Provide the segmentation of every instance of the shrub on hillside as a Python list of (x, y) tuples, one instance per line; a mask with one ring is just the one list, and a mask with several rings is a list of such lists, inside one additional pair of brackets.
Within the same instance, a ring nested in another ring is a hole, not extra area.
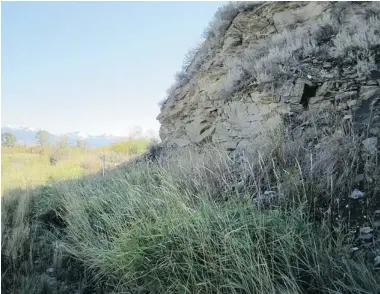
[[(363, 13), (354, 15), (351, 20), (342, 26), (339, 21), (340, 13), (348, 7), (344, 5), (336, 5), (335, 9), (331, 14), (327, 14), (319, 21), (307, 27), (300, 27), (293, 30), (286, 30), (274, 35), (266, 41), (262, 41), (260, 45), (254, 44), (247, 47), (242, 56), (230, 61), (225, 64), (227, 77), (220, 95), (221, 99), (229, 98), (235, 93), (242, 90), (242, 85), (252, 83), (266, 83), (292, 75), (292, 70), (297, 69), (302, 72), (302, 59), (309, 56), (340, 58), (344, 58), (353, 62), (360, 75), (366, 74), (377, 66), (372, 51), (377, 51), (375, 47), (380, 45), (380, 31), (376, 28), (380, 27), (380, 21), (376, 13), (380, 11), (379, 7), (374, 4), (367, 4), (363, 9)], [(226, 32), (233, 20), (240, 12), (251, 9), (259, 5), (265, 5), (258, 2), (230, 2), (218, 10), (204, 33), (205, 42), (189, 52), (185, 59), (184, 65), (181, 71), (176, 74), (176, 82), (167, 90), (167, 98), (159, 103), (162, 107), (166, 100), (176, 95), (179, 89), (188, 83), (206, 60), (212, 57), (216, 47), (220, 46)], [(194, 66), (188, 66), (193, 62)]]
[[(243, 55), (225, 64), (227, 75), (224, 88), (221, 93), (228, 98), (236, 92), (241, 90), (240, 84), (253, 82), (258, 83), (266, 83), (277, 80), (285, 79), (292, 75), (292, 70), (296, 69), (302, 72), (302, 59), (311, 56), (320, 57), (343, 58), (354, 63), (359, 74), (366, 74), (372, 69), (376, 67), (373, 54), (375, 47), (380, 45), (380, 31), (376, 28), (380, 27), (380, 19), (376, 16), (366, 18), (361, 15), (356, 15), (352, 17), (351, 21), (341, 26), (338, 20), (338, 15), (331, 14), (324, 17), (318, 22), (307, 27), (302, 27), (291, 30), (286, 30), (274, 35), (268, 40), (263, 42), (259, 45), (255, 44), (248, 46)], [(371, 9), (366, 7), (366, 11)]]
[(246, 10), (250, 10), (262, 3), (255, 1), (250, 1), (252, 2), (247, 1), (237, 2), (232, 1), (219, 8), (215, 14), (213, 19), (205, 30), (203, 36), (206, 40), (212, 44), (212, 47), (220, 45), (226, 32), (233, 21), (238, 14)]
[(241, 12), (252, 9), (261, 3), (253, 0), (252, 2), (244, 1), (242, 2), (230, 2), (219, 8), (215, 14), (213, 19), (203, 33), (203, 37), (205, 41), (189, 50), (185, 56), (183, 65), (181, 71), (177, 72), (175, 76), (175, 82), (167, 91), (167, 97), (163, 100), (159, 102), (159, 106), (162, 107), (168, 99), (175, 97), (177, 88), (179, 89), (187, 84), (192, 79), (196, 72), (200, 70), (203, 64), (212, 57), (212, 54), (215, 54), (215, 47), (220, 46), (225, 34), (235, 17)]
[(205, 56), (207, 53), (207, 46), (203, 43), (199, 43), (201, 44), (197, 44), (194, 48), (192, 48), (186, 53), (183, 64), (182, 69), (192, 76), (199, 70), (202, 65), (204, 61)]

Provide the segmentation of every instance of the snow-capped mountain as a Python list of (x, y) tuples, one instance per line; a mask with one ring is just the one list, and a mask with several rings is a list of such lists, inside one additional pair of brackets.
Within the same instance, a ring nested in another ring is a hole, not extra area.
[(69, 133), (65, 135), (73, 136), (77, 137), (81, 139), (85, 139), (89, 137), (90, 137), (90, 135), (84, 132), (76, 132), (72, 133)]
[[(37, 143), (36, 142), (36, 135), (38, 131), (38, 129), (30, 127), (20, 127), (6, 126), (1, 128), (1, 133), (12, 133), (16, 138), (19, 143), (28, 145)], [(53, 142), (58, 139), (58, 136), (54, 134), (48, 132), (50, 141)]]
[[(75, 146), (78, 139), (84, 140), (89, 147), (99, 147), (104, 146), (123, 140), (127, 139), (127, 137), (119, 136), (115, 136), (111, 134), (93, 135), (88, 134), (84, 132), (75, 132), (59, 135), (48, 132), (49, 136), (50, 142), (53, 143), (63, 136), (67, 138), (70, 145)], [(9, 132), (16, 136), (17, 141), (22, 144), (31, 145), (36, 144), (36, 135), (39, 129), (31, 127), (21, 127), (5, 126), (1, 128), (1, 133)]]

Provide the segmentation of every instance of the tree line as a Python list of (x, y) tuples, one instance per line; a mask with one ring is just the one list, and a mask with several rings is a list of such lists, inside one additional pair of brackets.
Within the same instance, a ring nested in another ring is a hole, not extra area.
[[(45, 147), (50, 146), (51, 144), (48, 131), (41, 130), (36, 133), (35, 139), (37, 144), (37, 145)], [(1, 134), (1, 142), (2, 146), (10, 147), (14, 147), (17, 143), (17, 139), (15, 135), (9, 132), (6, 132)], [(59, 139), (56, 143), (60, 148), (64, 148), (69, 147), (69, 139), (65, 136), (63, 136), (59, 138)], [(82, 139), (78, 138), (76, 140), (76, 147), (81, 148), (86, 148), (87, 146), (86, 142)]]

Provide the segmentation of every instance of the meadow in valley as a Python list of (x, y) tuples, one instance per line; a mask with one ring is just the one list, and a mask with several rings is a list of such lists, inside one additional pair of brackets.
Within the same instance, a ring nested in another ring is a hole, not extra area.
[(2, 146), (1, 154), (2, 174), (2, 194), (13, 189), (19, 188), (23, 189), (30, 188), (53, 181), (57, 181), (75, 178), (100, 171), (104, 168), (107, 169), (114, 167), (126, 161), (143, 152), (149, 144), (149, 140), (145, 139), (138, 139), (125, 142), (119, 142), (105, 147), (91, 148), (82, 148), (67, 146), (62, 147), (54, 146), (14, 146), (12, 147)]

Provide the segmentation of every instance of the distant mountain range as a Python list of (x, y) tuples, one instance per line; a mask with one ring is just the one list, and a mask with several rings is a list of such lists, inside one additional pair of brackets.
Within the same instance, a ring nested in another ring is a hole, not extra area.
[[(48, 132), (49, 136), (50, 142), (53, 143), (63, 136), (67, 137), (70, 145), (75, 146), (78, 138), (83, 139), (89, 147), (99, 147), (104, 146), (120, 141), (128, 139), (128, 137), (118, 136), (114, 136), (109, 134), (105, 134), (93, 136), (82, 132), (77, 132), (69, 133), (62, 135), (56, 135), (52, 133)], [(36, 135), (39, 130), (34, 128), (26, 127), (14, 127), (6, 126), (1, 128), (1, 133), (11, 133), (17, 138), (17, 142), (21, 144), (32, 145), (36, 144)], [(150, 136), (144, 136), (147, 137), (152, 137)]]

